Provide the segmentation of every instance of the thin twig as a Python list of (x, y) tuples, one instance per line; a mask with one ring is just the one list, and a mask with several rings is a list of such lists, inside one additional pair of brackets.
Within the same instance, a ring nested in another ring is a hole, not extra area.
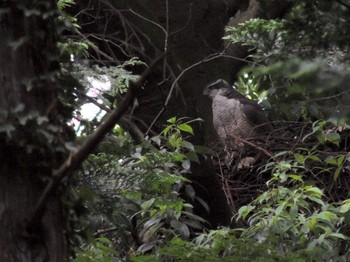
[[(232, 213), (235, 214), (237, 213), (237, 209), (236, 209), (232, 194), (228, 183), (228, 179), (226, 178), (225, 177), (223, 173), (221, 162), (219, 160), (218, 165), (219, 163), (220, 176), (222, 184), (222, 190), (223, 190), (228, 204), (230, 208)], [(218, 155), (217, 156), (218, 158)]]
[(336, 2), (337, 2), (341, 5), (342, 5), (347, 8), (350, 9), (350, 5), (341, 1), (342, 0), (336, 0)]
[(94, 233), (93, 236), (96, 237), (100, 235), (110, 233), (118, 230), (120, 228), (116, 227), (111, 227), (111, 228), (96, 230), (98, 231)]
[(341, 96), (345, 94), (350, 92), (350, 90), (346, 90), (348, 91), (344, 91), (334, 95), (325, 97), (310, 99), (306, 101), (308, 102), (314, 102), (328, 100), (336, 98)]
[(147, 131), (146, 134), (147, 135), (150, 131), (156, 122), (165, 110), (172, 96), (174, 90), (177, 85), (178, 82), (183, 75), (190, 70), (202, 64), (216, 59), (222, 57), (224, 53), (225, 53), (227, 48), (225, 48), (222, 52), (212, 55), (214, 54), (212, 54), (205, 58), (189, 66), (182, 71), (176, 78), (172, 84), (169, 92), (165, 102), (162, 108), (155, 118), (152, 122)]
[(265, 155), (270, 157), (273, 158), (273, 154), (267, 150), (249, 141), (238, 136), (232, 135), (229, 136), (234, 139), (249, 145), (255, 148), (261, 152), (265, 154)]

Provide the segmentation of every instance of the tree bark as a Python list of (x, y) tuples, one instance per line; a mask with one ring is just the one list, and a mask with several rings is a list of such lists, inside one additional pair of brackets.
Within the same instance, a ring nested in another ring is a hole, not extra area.
[(52, 172), (65, 157), (61, 150), (57, 149), (65, 135), (60, 113), (57, 95), (58, 85), (56, 73), (58, 69), (54, 22), (57, 18), (57, 5), (55, 0), (36, 0), (18, 1), (1, 1), (0, 7), (0, 148), (0, 261), (14, 262), (23, 261), (54, 261), (61, 262), (67, 260), (66, 241), (64, 232), (65, 226), (65, 220), (59, 196), (56, 194), (49, 199), (47, 207), (42, 218), (28, 228), (28, 221), (48, 179)]

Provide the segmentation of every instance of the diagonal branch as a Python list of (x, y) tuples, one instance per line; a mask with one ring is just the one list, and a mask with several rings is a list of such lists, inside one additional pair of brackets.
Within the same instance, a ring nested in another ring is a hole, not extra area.
[(79, 168), (82, 163), (103, 139), (106, 134), (111, 130), (127, 110), (129, 106), (137, 95), (137, 91), (142, 87), (147, 79), (153, 71), (158, 62), (163, 59), (165, 55), (160, 55), (147, 69), (136, 82), (132, 81), (129, 82), (129, 88), (120, 105), (117, 109), (113, 110), (105, 122), (100, 125), (86, 140), (84, 144), (75, 152), (71, 152), (67, 159), (65, 161), (58, 169), (53, 171), (53, 177), (47, 185), (39, 199), (28, 222), (28, 229), (34, 228), (39, 223), (44, 214), (49, 199), (59, 186), (62, 179), (71, 176), (73, 172)]
[[(144, 135), (137, 125), (127, 118), (128, 117), (122, 116), (118, 121), (119, 124), (127, 131), (128, 131), (131, 136), (135, 141), (139, 143), (140, 142), (144, 139)], [(112, 113), (112, 109), (102, 103), (100, 103), (94, 98), (87, 95), (83, 92), (78, 90), (78, 94), (82, 96), (88, 100), (91, 103), (108, 113)]]

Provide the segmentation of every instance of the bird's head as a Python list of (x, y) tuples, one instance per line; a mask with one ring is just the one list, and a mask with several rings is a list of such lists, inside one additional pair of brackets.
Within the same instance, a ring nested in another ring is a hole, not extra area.
[(203, 93), (204, 95), (208, 95), (210, 98), (214, 98), (216, 95), (225, 93), (230, 89), (232, 89), (232, 86), (226, 81), (222, 79), (219, 79), (215, 81), (208, 84), (205, 89)]

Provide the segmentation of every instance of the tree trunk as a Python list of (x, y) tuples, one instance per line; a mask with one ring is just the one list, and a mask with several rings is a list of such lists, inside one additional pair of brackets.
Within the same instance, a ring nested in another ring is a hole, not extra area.
[(65, 224), (60, 203), (60, 199), (57, 195), (48, 200), (48, 204), (43, 214), (42, 218), (29, 226), (29, 219), (33, 214), (34, 208), (53, 169), (57, 167), (65, 155), (56, 148), (63, 141), (58, 141), (59, 136), (64, 137), (58, 106), (56, 72), (58, 68), (55, 38), (55, 27), (54, 22), (57, 17), (57, 6), (54, 0), (24, 1), (12, 1), (0, 2), (0, 151), (0, 261), (12, 262), (25, 261), (65, 261), (67, 257), (64, 229)]

